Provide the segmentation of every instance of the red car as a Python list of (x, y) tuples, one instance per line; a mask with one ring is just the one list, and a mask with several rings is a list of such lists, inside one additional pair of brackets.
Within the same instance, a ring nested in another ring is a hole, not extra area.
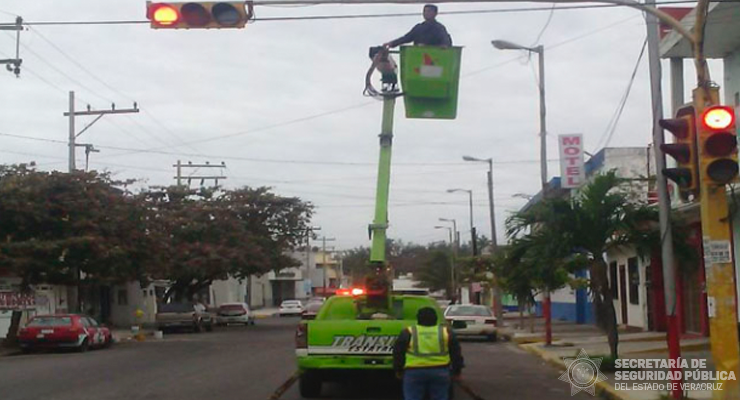
[(63, 315), (42, 315), (33, 317), (19, 332), (18, 338), (22, 351), (27, 352), (41, 348), (72, 348), (82, 352), (94, 347), (109, 347), (113, 341), (111, 332), (107, 327), (99, 325), (94, 319), (83, 315), (73, 314), (65, 314)]

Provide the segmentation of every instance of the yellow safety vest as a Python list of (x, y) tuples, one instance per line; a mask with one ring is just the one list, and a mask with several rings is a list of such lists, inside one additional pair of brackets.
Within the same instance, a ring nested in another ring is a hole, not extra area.
[(450, 364), (450, 358), (448, 344), (449, 338), (449, 334), (447, 330), (443, 325), (433, 326), (427, 326), (415, 325), (407, 328), (412, 336), (406, 354), (405, 368), (443, 367)]

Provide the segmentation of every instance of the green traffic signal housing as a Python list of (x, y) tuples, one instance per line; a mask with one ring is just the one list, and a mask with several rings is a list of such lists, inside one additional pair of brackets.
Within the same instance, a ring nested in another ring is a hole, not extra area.
[(675, 138), (674, 143), (662, 144), (659, 148), (667, 155), (673, 157), (676, 161), (676, 167), (663, 169), (663, 175), (677, 184), (681, 196), (685, 201), (692, 195), (697, 196), (699, 184), (698, 175), (697, 138), (697, 129), (695, 109), (692, 105), (685, 105), (676, 112), (675, 118), (659, 120), (659, 125), (664, 129), (672, 133)]

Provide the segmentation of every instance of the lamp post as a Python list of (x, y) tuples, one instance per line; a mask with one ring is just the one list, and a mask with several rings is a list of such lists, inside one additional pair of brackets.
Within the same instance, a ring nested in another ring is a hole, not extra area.
[(543, 196), (547, 185), (547, 175), (546, 126), (545, 84), (544, 55), (544, 46), (540, 45), (533, 47), (527, 47), (503, 40), (492, 40), (492, 45), (498, 49), (503, 50), (522, 50), (538, 54), (539, 68), (539, 79), (538, 86), (539, 90), (540, 114), (540, 141), (541, 175), (541, 182), (543, 190)]
[(472, 190), (456, 188), (452, 189), (447, 190), (448, 193), (463, 192), (467, 192), (469, 195), (469, 210), (470, 218), (471, 236), (473, 255), (474, 256), (478, 255), (476, 239), (476, 231), (474, 226), (473, 217), (473, 194)]
[(478, 162), (484, 162), (489, 164), (489, 170), (487, 175), (487, 179), (489, 202), (490, 221), (491, 229), (491, 238), (492, 254), (497, 247), (496, 230), (495, 215), (495, 211), (493, 191), (493, 184), (492, 171), (493, 165), (492, 158), (484, 159), (468, 156), (463, 156), (463, 161)]
[[(497, 249), (496, 227), (495, 216), (494, 196), (493, 191), (493, 179), (492, 175), (493, 169), (493, 159), (491, 158), (483, 159), (470, 156), (463, 156), (463, 161), (476, 162), (483, 162), (488, 163), (489, 169), (487, 174), (487, 178), (489, 202), (490, 224), (491, 228), (491, 254), (495, 253)], [(494, 281), (493, 290), (494, 313), (499, 323), (503, 322), (502, 294), (498, 284)]]
[(448, 292), (448, 296), (452, 301), (455, 296), (455, 291), (454, 268), (454, 251), (453, 232), (453, 228), (446, 226), (434, 226), (435, 229), (444, 229), (448, 230), (450, 246), (450, 289)]
[(459, 240), (459, 233), (457, 229), (456, 219), (439, 218), (439, 222), (450, 222), (453, 224), (452, 255), (452, 263), (451, 276), (453, 295), (456, 299), (458, 297), (456, 277), (456, 261), (458, 256)]
[[(539, 92), (540, 114), (540, 158), (541, 176), (542, 198), (547, 198), (547, 181), (546, 122), (545, 87), (544, 52), (544, 46), (540, 45), (533, 47), (522, 46), (505, 40), (492, 40), (492, 45), (498, 49), (503, 50), (522, 50), (538, 54), (539, 68), (539, 80), (538, 84)], [(545, 318), (546, 334), (546, 344), (551, 346), (552, 342), (551, 321), (551, 301), (549, 292), (545, 292), (543, 308), (543, 313)]]

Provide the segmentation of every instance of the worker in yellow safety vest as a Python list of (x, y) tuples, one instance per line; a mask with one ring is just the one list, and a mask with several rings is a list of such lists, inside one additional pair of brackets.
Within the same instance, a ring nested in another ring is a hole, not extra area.
[(438, 322), (437, 312), (432, 307), (426, 307), (419, 310), (417, 314), (417, 323), (401, 332), (394, 346), (394, 368), (398, 377), (403, 379), (404, 400), (423, 400), (428, 392), (430, 400), (449, 400), (451, 379), (459, 379), (463, 366), (463, 359), (459, 343), (454, 335), (447, 326)]

